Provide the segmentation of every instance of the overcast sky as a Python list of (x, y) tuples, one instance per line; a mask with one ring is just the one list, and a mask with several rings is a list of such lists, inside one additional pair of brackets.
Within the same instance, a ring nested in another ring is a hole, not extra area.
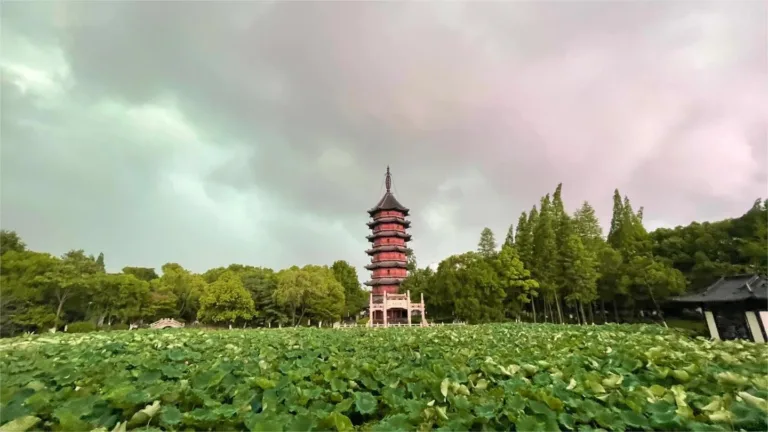
[(344, 259), (355, 265), (365, 281), (367, 212), (382, 195), (385, 168), (391, 166), (397, 198), (412, 210), (413, 247), (421, 266), (475, 248), (483, 226), (491, 227), (501, 241), (509, 224), (562, 181), (569, 211), (588, 199), (608, 225), (612, 193), (616, 186), (644, 211), (649, 228), (739, 216), (760, 196), (767, 196), (768, 45), (766, 1), (728, 1), (502, 2), (363, 2), (2, 2), (2, 228), (16, 230), (33, 249), (59, 254), (76, 247), (105, 255), (109, 271), (128, 265), (158, 267), (172, 261), (196, 271), (236, 263), (279, 268)]

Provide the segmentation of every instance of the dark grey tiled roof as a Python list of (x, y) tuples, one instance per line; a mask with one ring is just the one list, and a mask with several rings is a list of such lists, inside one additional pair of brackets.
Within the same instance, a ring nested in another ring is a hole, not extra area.
[(713, 303), (736, 302), (748, 300), (757, 300), (768, 301), (768, 278), (757, 275), (737, 275), (723, 277), (709, 287), (702, 293), (673, 298), (672, 301), (683, 303)]
[(409, 209), (400, 204), (391, 192), (387, 191), (378, 203), (371, 209), (367, 212), (372, 215), (378, 211), (397, 210), (402, 212), (407, 216)]

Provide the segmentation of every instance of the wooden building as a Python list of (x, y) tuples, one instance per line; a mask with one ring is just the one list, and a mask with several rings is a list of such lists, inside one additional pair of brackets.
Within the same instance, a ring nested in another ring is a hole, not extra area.
[(768, 278), (758, 275), (736, 275), (722, 277), (702, 293), (679, 297), (671, 299), (674, 303), (687, 308), (700, 308), (703, 312), (712, 339), (719, 340), (745, 339), (764, 344), (768, 339)]
[(406, 218), (410, 210), (399, 203), (391, 191), (392, 182), (389, 166), (387, 169), (385, 179), (386, 192), (376, 205), (367, 212), (372, 219), (367, 225), (373, 231), (367, 238), (373, 246), (365, 252), (371, 257), (371, 263), (365, 267), (372, 272), (371, 280), (365, 283), (372, 288), (369, 298), (369, 326), (395, 324), (396, 323), (411, 324), (413, 312), (420, 315), (420, 325), (426, 325), (424, 302), (422, 297), (420, 302), (412, 304), (409, 293), (399, 294), (400, 286), (407, 275), (407, 243), (412, 237), (406, 232), (411, 223)]

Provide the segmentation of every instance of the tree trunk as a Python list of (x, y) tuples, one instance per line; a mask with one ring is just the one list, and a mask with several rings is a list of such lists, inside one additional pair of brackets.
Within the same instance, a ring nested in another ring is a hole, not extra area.
[(595, 306), (594, 302), (590, 302), (589, 312), (590, 312), (589, 316), (591, 324), (591, 325), (595, 325), (594, 312), (594, 306)]
[(53, 328), (57, 329), (60, 323), (60, 318), (64, 303), (66, 300), (66, 296), (64, 296), (60, 298), (56, 314), (55, 321), (55, 327)]
[(607, 313), (605, 307), (605, 301), (602, 297), (601, 300), (601, 307), (603, 322), (603, 324), (607, 323)]
[(615, 317), (615, 321), (616, 323), (620, 323), (619, 314), (618, 312), (617, 301), (615, 298), (612, 303), (613, 303), (614, 313)]
[(537, 316), (536, 312), (535, 299), (532, 298), (531, 304), (532, 306), (533, 317), (534, 323), (537, 323)]
[(655, 307), (656, 312), (659, 317), (661, 320), (665, 328), (669, 328), (662, 314), (658, 304), (655, 299), (655, 297), (651, 288), (649, 286), (648, 289), (651, 298)]
[(561, 310), (560, 301), (556, 291), (554, 291), (554, 297), (556, 305), (559, 322), (561, 324), (563, 324), (563, 316)]
[(583, 303), (579, 302), (579, 306), (583, 320), (583, 321), (586, 326), (587, 322), (587, 318), (585, 312), (584, 313)]

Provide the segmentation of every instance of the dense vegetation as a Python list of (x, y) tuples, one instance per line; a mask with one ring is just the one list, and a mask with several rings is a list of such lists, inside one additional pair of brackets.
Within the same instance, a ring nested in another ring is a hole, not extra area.
[(499, 252), (493, 232), (487, 228), (482, 231), (477, 251), (451, 257), (441, 262), (436, 271), (426, 268), (413, 270), (405, 285), (414, 294), (423, 293), (428, 302), (428, 314), (435, 320), (457, 319), (472, 322), (483, 322), (517, 319), (542, 322), (634, 322), (646, 320), (663, 321), (662, 304), (670, 296), (701, 290), (723, 275), (746, 273), (765, 273), (768, 269), (768, 202), (757, 200), (749, 211), (740, 218), (711, 223), (693, 223), (687, 226), (647, 232), (643, 225), (643, 209), (634, 210), (630, 200), (615, 191), (612, 219), (607, 237), (603, 235), (593, 209), (586, 201), (574, 214), (568, 214), (563, 207), (561, 184), (552, 194), (542, 197), (539, 206), (521, 214), (516, 225), (511, 225)]
[(48, 335), (0, 340), (0, 411), (5, 430), (126, 431), (137, 427), (146, 430), (251, 430), (276, 431), (335, 430), (392, 431), (431, 430), (512, 430), (541, 431), (572, 430), (766, 430), (768, 379), (765, 369), (768, 346), (739, 341), (717, 342), (688, 338), (659, 326), (560, 326), (548, 324), (493, 324), (477, 326), (450, 326), (415, 329), (339, 330), (306, 329), (207, 331), (181, 330)]
[[(404, 285), (415, 297), (423, 292), (431, 321), (461, 320), (472, 323), (511, 320), (559, 322), (636, 322), (644, 311), (658, 317), (664, 299), (687, 290), (699, 290), (723, 274), (766, 272), (768, 255), (767, 204), (759, 199), (742, 218), (646, 232), (642, 222), (642, 207), (635, 212), (629, 200), (615, 191), (613, 215), (609, 232), (604, 236), (592, 207), (586, 202), (572, 215), (564, 210), (561, 185), (552, 195), (547, 195), (511, 227), (500, 249), (490, 229), (483, 230), (478, 250), (446, 258), (436, 270), (418, 268), (413, 254), (409, 260), (411, 274)], [(163, 265), (159, 276), (153, 268), (126, 267), (119, 273), (106, 273), (103, 253), (95, 257), (77, 249), (60, 257), (29, 250), (16, 232), (4, 230), (0, 234), (0, 332), (3, 336), (42, 331), (54, 327), (85, 331), (96, 327), (113, 329), (170, 316), (190, 323), (197, 321), (211, 325), (260, 326), (291, 325), (352, 319), (367, 303), (367, 294), (361, 287), (356, 270), (344, 261), (337, 261), (331, 266), (307, 266), (279, 270), (236, 264), (196, 274), (173, 262)]]

